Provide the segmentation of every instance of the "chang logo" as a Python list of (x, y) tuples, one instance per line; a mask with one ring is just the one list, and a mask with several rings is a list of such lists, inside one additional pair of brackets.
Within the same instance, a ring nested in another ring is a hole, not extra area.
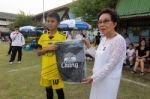
[(78, 65), (76, 56), (72, 53), (67, 53), (64, 57), (64, 61), (61, 65), (62, 68), (70, 68), (75, 67), (73, 68), (78, 68)]
[(65, 63), (69, 63), (76, 62), (76, 56), (75, 55), (71, 53), (67, 53), (64, 57), (65, 57), (64, 60)]

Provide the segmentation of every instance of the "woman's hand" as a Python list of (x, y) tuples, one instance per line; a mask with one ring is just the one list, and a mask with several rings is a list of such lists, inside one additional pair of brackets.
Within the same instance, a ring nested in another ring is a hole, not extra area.
[(93, 78), (91, 77), (87, 77), (89, 78), (84, 79), (82, 83), (85, 84), (91, 84), (93, 80)]
[(141, 58), (138, 56), (137, 55), (136, 60), (139, 60)]
[(85, 38), (83, 38), (83, 40), (85, 44), (87, 47), (87, 48), (91, 48), (91, 45), (89, 41)]

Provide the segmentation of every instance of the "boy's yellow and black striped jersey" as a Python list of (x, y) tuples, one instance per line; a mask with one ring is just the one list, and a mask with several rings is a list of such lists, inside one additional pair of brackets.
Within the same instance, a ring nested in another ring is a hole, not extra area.
[[(41, 76), (44, 78), (49, 80), (54, 79), (60, 79), (60, 75), (58, 70), (56, 58), (56, 54), (54, 50), (53, 52), (49, 52), (43, 55), (42, 56), (42, 69)], [(39, 45), (43, 47), (41, 48), (45, 48), (56, 42), (65, 41), (66, 39), (66, 35), (62, 34), (61, 32), (57, 31), (57, 34), (56, 32), (53, 38), (50, 38), (48, 33), (42, 34), (38, 42)]]

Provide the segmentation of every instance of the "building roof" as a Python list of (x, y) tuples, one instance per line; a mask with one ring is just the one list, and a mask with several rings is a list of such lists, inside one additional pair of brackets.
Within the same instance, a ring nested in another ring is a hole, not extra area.
[(128, 18), (137, 17), (150, 16), (150, 0), (119, 0), (117, 5), (116, 10), (120, 17), (123, 18)]
[(4, 12), (0, 12), (0, 18), (3, 19), (15, 20), (17, 15), (15, 14), (8, 13)]
[[(54, 11), (60, 11), (67, 8), (72, 5), (75, 1), (72, 2), (67, 4), (54, 8), (47, 11), (44, 12), (47, 13)], [(35, 17), (42, 16), (43, 15), (43, 11), (42, 13), (40, 13), (36, 15), (35, 16)]]

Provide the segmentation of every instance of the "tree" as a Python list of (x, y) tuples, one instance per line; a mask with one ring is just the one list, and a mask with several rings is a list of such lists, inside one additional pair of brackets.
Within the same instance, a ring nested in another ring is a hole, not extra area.
[(82, 17), (83, 20), (91, 24), (95, 27), (96, 27), (95, 21), (96, 23), (98, 16), (97, 18), (99, 11), (100, 13), (101, 9), (106, 8), (115, 8), (117, 1), (118, 0), (78, 0), (72, 5), (71, 9), (73, 12), (74, 14), (75, 12), (76, 17)]
[(9, 26), (10, 28), (14, 28), (16, 26), (21, 26), (19, 27), (23, 26), (30, 25), (35, 25), (33, 21), (32, 20), (32, 16), (31, 15), (27, 15), (23, 12), (21, 11), (17, 16), (15, 22), (11, 23)]

